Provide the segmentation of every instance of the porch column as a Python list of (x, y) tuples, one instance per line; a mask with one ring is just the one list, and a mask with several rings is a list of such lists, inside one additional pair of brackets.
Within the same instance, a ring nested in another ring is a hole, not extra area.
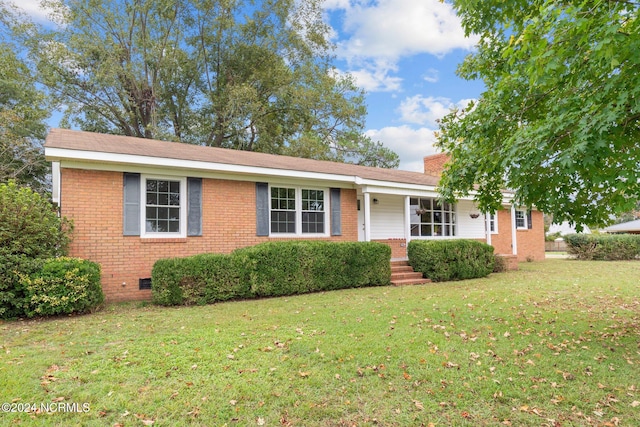
[(364, 206), (364, 241), (368, 242), (371, 241), (371, 218), (370, 205), (370, 192), (363, 192)]
[(511, 209), (511, 220), (512, 242), (512, 253), (513, 255), (517, 255), (517, 239), (516, 218), (516, 210), (515, 205), (512, 204)]
[[(492, 245), (492, 234), (490, 226), (491, 224), (491, 214), (489, 213), (485, 213), (485, 218), (486, 238), (486, 242), (488, 245)], [(497, 211), (496, 214), (497, 216)]]
[(406, 244), (408, 245), (411, 239), (411, 223), (410, 200), (410, 196), (404, 196), (404, 232)]

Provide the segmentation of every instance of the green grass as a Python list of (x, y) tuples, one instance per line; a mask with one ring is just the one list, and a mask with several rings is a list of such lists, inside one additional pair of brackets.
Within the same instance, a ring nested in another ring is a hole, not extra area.
[(293, 297), (233, 302), (200, 307), (164, 308), (136, 304), (110, 305), (95, 314), (46, 320), (7, 322), (0, 324), (0, 401), (19, 404), (49, 402), (90, 404), (87, 413), (0, 413), (0, 425), (114, 426), (235, 425), (347, 426), (356, 425), (410, 426), (414, 425), (459, 426), (565, 426), (640, 425), (640, 262), (587, 262), (567, 260), (549, 260), (538, 263), (522, 263), (520, 271), (496, 274), (484, 279), (416, 286), (355, 289)]

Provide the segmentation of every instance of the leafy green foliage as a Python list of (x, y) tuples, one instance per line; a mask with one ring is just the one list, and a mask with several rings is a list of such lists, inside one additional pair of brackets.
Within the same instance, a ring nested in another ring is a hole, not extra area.
[(578, 259), (583, 260), (605, 260), (609, 261), (622, 260), (632, 260), (640, 257), (640, 235), (627, 234), (611, 235), (572, 234), (563, 237), (567, 244), (567, 252)]
[(303, 241), (290, 241), (288, 242), (268, 242), (240, 251), (246, 253), (253, 266), (251, 274), (251, 292), (257, 296), (279, 296), (366, 286), (386, 285), (390, 283), (390, 248), (386, 245), (374, 242), (345, 242)]
[(245, 264), (247, 260), (242, 256), (218, 254), (202, 254), (190, 257), (158, 260), (154, 265), (152, 272), (152, 288), (153, 302), (162, 305), (200, 305), (233, 299), (250, 298), (250, 283), (249, 270)]
[(454, 5), (468, 34), (474, 33), (480, 36), (477, 52), (467, 57), (457, 71), (465, 79), (482, 79), (486, 88), (480, 99), (463, 110), (453, 112), (442, 120), (437, 145), (453, 157), (441, 180), (442, 192), (448, 199), (477, 190), (480, 209), (490, 211), (499, 209), (502, 199), (501, 188), (515, 189), (516, 202), (552, 214), (556, 223), (566, 220), (577, 225), (608, 223), (612, 214), (628, 211), (636, 206), (640, 193), (640, 146), (636, 143), (640, 137), (640, 27), (638, 2), (633, 1), (576, 2), (544, 0), (511, 2), (454, 0)]
[(355, 86), (353, 79), (334, 71), (329, 26), (323, 22), (322, 2), (317, 0), (301, 2), (271, 0), (263, 1), (204, 2), (189, 0), (146, 0), (131, 2), (120, 0), (104, 3), (89, 0), (73, 1), (54, 0), (47, 3), (58, 10), (61, 24), (55, 28), (25, 24), (15, 27), (17, 37), (30, 52), (40, 79), (59, 103), (67, 105), (63, 125), (79, 127), (83, 130), (176, 141), (212, 146), (374, 165), (397, 166), (398, 158), (393, 152), (368, 140), (363, 134), (366, 111), (363, 92)]
[(0, 39), (0, 182), (14, 180), (21, 185), (27, 185), (41, 193), (47, 188), (46, 179), (48, 168), (44, 158), (41, 145), (46, 131), (45, 120), (49, 115), (43, 105), (44, 101), (44, 94), (37, 89), (31, 72), (23, 62), (16, 56), (11, 47)]
[(204, 254), (191, 257), (159, 260), (154, 265), (152, 276), (153, 302), (163, 305), (176, 305), (207, 304), (232, 299), (290, 295), (329, 290), (390, 284), (390, 248), (385, 244), (356, 242), (289, 241), (285, 242), (268, 242), (252, 247), (237, 250), (228, 255), (216, 254)]
[(25, 291), (26, 313), (29, 317), (89, 312), (99, 306), (104, 300), (100, 279), (100, 266), (96, 263), (81, 259), (65, 257), (43, 260), (37, 271), (28, 276), (22, 274), (21, 285)]
[(422, 272), (425, 277), (437, 282), (442, 281), (461, 280), (488, 276), (494, 270), (495, 258), (493, 251), (494, 247), (477, 241), (460, 239), (461, 240), (413, 240), (409, 242), (408, 249), (409, 262), (415, 271)]
[(28, 275), (37, 270), (38, 266), (34, 261), (66, 254), (72, 228), (72, 224), (65, 218), (59, 218), (53, 206), (43, 197), (29, 188), (18, 186), (14, 181), (7, 184), (0, 184), (0, 318), (7, 318), (24, 315), (25, 303), (25, 294), (19, 278), (20, 274)]

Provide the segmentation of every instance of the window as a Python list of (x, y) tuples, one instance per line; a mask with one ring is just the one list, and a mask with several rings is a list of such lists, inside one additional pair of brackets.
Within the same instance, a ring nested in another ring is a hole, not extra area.
[(271, 187), (270, 194), (271, 201), (270, 206), (270, 230), (272, 234), (326, 234), (325, 197), (326, 191), (317, 189), (305, 189), (293, 187)]
[(521, 228), (525, 229), (528, 228), (527, 219), (527, 212), (523, 210), (516, 210), (515, 212), (515, 216), (516, 228)]
[(489, 214), (489, 229), (492, 234), (497, 234), (498, 232), (497, 215), (495, 214)]
[(272, 187), (271, 192), (271, 233), (295, 233), (296, 212), (295, 193), (295, 188), (282, 188)]
[(186, 201), (184, 195), (186, 186), (184, 179), (172, 179), (145, 177), (143, 183), (142, 203), (144, 207), (143, 228), (143, 234), (147, 236), (162, 236), (166, 237), (175, 236), (185, 236), (185, 219)]
[(456, 236), (456, 220), (455, 205), (435, 199), (429, 198), (410, 198), (411, 226), (411, 235), (424, 237), (435, 236)]
[(302, 189), (302, 233), (313, 233), (324, 234), (324, 190), (312, 190)]

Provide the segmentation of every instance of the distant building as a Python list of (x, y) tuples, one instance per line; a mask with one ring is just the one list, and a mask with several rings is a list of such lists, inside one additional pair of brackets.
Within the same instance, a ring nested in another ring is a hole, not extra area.
[(629, 234), (640, 234), (640, 220), (636, 220), (618, 224), (617, 224), (604, 228), (603, 231), (607, 233), (616, 234), (628, 233)]

